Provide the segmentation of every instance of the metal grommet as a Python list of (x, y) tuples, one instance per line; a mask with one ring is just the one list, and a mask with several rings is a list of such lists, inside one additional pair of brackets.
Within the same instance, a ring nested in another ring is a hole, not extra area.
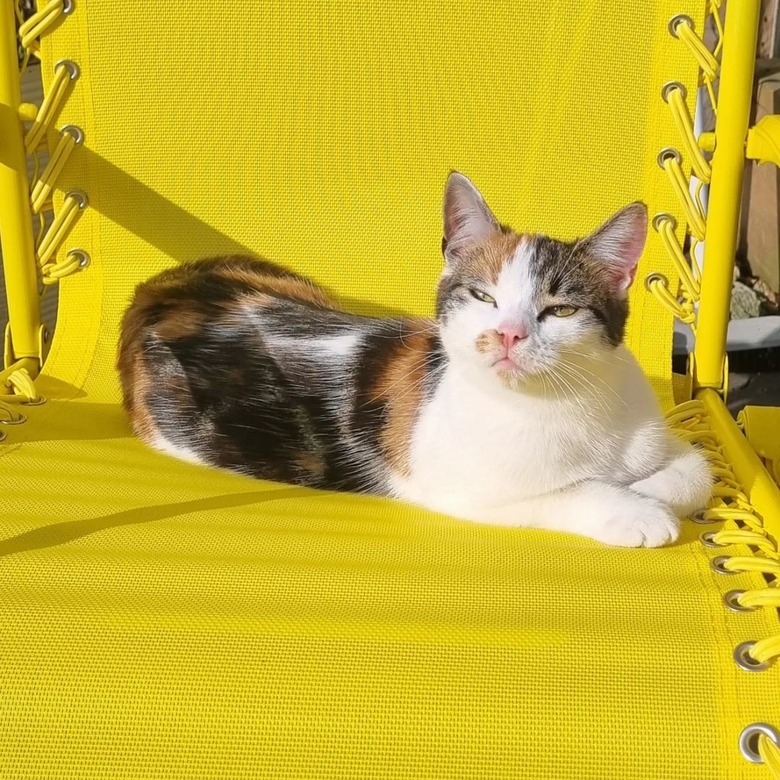
[(78, 259), (78, 264), (80, 269), (84, 269), (89, 265), (90, 261), (90, 256), (82, 249), (75, 248), (67, 251), (66, 257), (72, 257)]
[(670, 159), (674, 159), (679, 164), (681, 164), (682, 160), (680, 153), (677, 149), (670, 147), (665, 147), (658, 152), (657, 160), (659, 167), (664, 168), (664, 162)]
[(88, 204), (88, 198), (86, 194), (82, 191), (78, 190), (71, 190), (66, 193), (66, 197), (70, 197), (74, 199), (78, 204), (80, 210), (85, 208)]
[(652, 222), (652, 227), (659, 233), (661, 225), (664, 221), (671, 223), (672, 229), (676, 229), (677, 223), (674, 216), (666, 212), (662, 212), (654, 215)]
[(726, 607), (735, 612), (750, 612), (755, 611), (756, 607), (746, 607), (740, 604), (739, 597), (746, 591), (742, 590), (733, 590), (725, 593), (723, 597), (723, 600)]
[(689, 519), (693, 522), (697, 524), (711, 524), (717, 521), (709, 519), (706, 515), (707, 510), (698, 510), (690, 514)]
[(55, 63), (55, 72), (58, 67), (63, 66), (66, 68), (69, 73), (71, 81), (75, 80), (79, 77), (80, 73), (80, 69), (78, 65), (74, 62), (68, 59), (61, 59)]
[(733, 658), (737, 665), (744, 670), (752, 672), (759, 672), (765, 670), (770, 666), (770, 662), (761, 662), (752, 657), (749, 652), (756, 643), (755, 641), (748, 641), (740, 644), (734, 649)]
[(742, 756), (751, 763), (763, 764), (764, 763), (758, 751), (758, 737), (763, 734), (780, 747), (780, 732), (775, 728), (768, 724), (759, 722), (751, 724), (745, 727), (741, 733), (739, 739), (739, 746)]
[(733, 575), (739, 573), (726, 568), (724, 564), (729, 560), (729, 556), (719, 556), (711, 560), (710, 563), (711, 568), (717, 573), (727, 575)]
[(24, 414), (19, 413), (17, 419), (12, 419), (8, 420), (6, 419), (0, 419), (0, 424), (5, 425), (17, 425), (25, 423), (27, 419)]
[(39, 406), (45, 404), (47, 400), (44, 396), (40, 395), (37, 399), (33, 400), (29, 400), (20, 402), (21, 405), (28, 406)]
[(81, 145), (84, 140), (84, 134), (81, 128), (74, 125), (65, 125), (59, 131), (61, 135), (66, 134), (71, 135), (74, 139), (76, 145)]
[(75, 8), (74, 0), (63, 0), (62, 5), (62, 12), (64, 15), (68, 15), (72, 13)]
[(0, 431), (0, 442), (1, 442), (7, 438), (6, 434), (2, 431)]
[(657, 281), (658, 282), (665, 286), (668, 286), (668, 279), (664, 275), (660, 273), (655, 272), (650, 274), (645, 278), (644, 283), (645, 288), (652, 293), (652, 283)]
[(688, 23), (692, 30), (695, 27), (692, 19), (690, 16), (683, 14), (677, 14), (671, 18), (668, 24), (668, 30), (673, 37), (678, 38), (679, 36), (677, 30), (678, 26), (682, 23)]
[(724, 546), (718, 543), (714, 540), (714, 537), (717, 532), (713, 531), (707, 531), (700, 534), (699, 539), (703, 545), (712, 548), (720, 548)]
[(661, 96), (664, 101), (668, 103), (669, 92), (674, 89), (678, 89), (681, 91), (683, 99), (687, 98), (687, 91), (685, 86), (681, 83), (676, 81), (671, 81), (673, 82), (668, 82), (662, 87), (661, 92)]

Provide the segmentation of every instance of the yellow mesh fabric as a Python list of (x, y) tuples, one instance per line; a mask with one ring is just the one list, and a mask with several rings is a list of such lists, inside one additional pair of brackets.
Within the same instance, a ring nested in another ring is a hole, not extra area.
[[(63, 56), (78, 62), (82, 73), (57, 119), (86, 133), (58, 180), (59, 202), (70, 188), (86, 191), (90, 203), (61, 248), (88, 251), (91, 265), (62, 281), (58, 330), (40, 387), (49, 402), (27, 409), (28, 423), (14, 429), (0, 456), (0, 778), (25, 778), (677, 778), (756, 777), (735, 748), (745, 723), (780, 718), (776, 689), (736, 668), (729, 657), (735, 642), (776, 632), (769, 610), (734, 617), (721, 607), (721, 588), (690, 523), (679, 545), (653, 551), (613, 550), (574, 536), (469, 525), (390, 502), (269, 485), (180, 463), (150, 452), (130, 436), (120, 408), (113, 364), (119, 317), (136, 282), (175, 262), (215, 253), (251, 250), (313, 274), (360, 310), (429, 311), (439, 265), (441, 188), (450, 167), (473, 177), (502, 219), (520, 227), (574, 237), (636, 197), (684, 222), (656, 153), (678, 137), (659, 90), (666, 81), (681, 81), (694, 95), (697, 72), (688, 52), (666, 29), (671, 15), (685, 12), (700, 26), (704, 3), (680, 0), (645, 3), (463, 1), (195, 3), (179, 0), (149, 6), (81, 0), (42, 42), (45, 73)], [(671, 316), (640, 283), (650, 270), (674, 274), (659, 237), (651, 234), (634, 295), (629, 339), (665, 403), (671, 400)], [(759, 573), (735, 575), (735, 587), (762, 587)]]

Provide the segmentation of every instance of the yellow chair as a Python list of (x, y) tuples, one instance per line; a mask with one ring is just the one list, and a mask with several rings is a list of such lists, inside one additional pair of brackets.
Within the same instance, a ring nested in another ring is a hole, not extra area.
[[(778, 459), (777, 415), (747, 418), (748, 440), (726, 411), (724, 346), (744, 155), (777, 160), (777, 126), (747, 127), (760, 0), (730, 0), (723, 33), (719, 0), (661, 0), (609, 3), (592, 0), (384, 0), (129, 3), (106, 0), (40, 0), (36, 14), (18, 27), (21, 52), (40, 54), (47, 96), (41, 106), (20, 105), (14, 2), (0, 5), (0, 227), (10, 310), (2, 375), (0, 473), (0, 778), (621, 778), (780, 778), (779, 492), (764, 465)], [(311, 273), (356, 310), (429, 312), (440, 263), (439, 196), (450, 168), (464, 170), (513, 226), (572, 238), (634, 198), (645, 199), (655, 220), (632, 299), (629, 340), (681, 435), (699, 443), (713, 458), (719, 481), (712, 508), (686, 523), (681, 543), (659, 550), (614, 549), (565, 534), (475, 526), (391, 502), (262, 483), (170, 460), (133, 440), (121, 410), (114, 361), (119, 318), (136, 283), (173, 263), (217, 253), (252, 251)], [(696, 324), (698, 338), (687, 376), (673, 380), (670, 357), (674, 316)], [(699, 84), (713, 97), (718, 80), (716, 133), (695, 137), (691, 117)], [(39, 316), (38, 282), (60, 285), (60, 310), (52, 344)], [(687, 232), (696, 250), (705, 237), (703, 275), (690, 271), (682, 251)], [(52, 158), (28, 186), (25, 163), (47, 145)], [(53, 205), (54, 223), (35, 240), (29, 214), (43, 215)], [(707, 16), (718, 41), (713, 53), (701, 41)]]

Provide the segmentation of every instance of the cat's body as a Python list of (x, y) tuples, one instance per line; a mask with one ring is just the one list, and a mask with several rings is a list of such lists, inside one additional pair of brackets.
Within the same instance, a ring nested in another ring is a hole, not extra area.
[(474, 522), (566, 529), (613, 544), (658, 546), (677, 538), (678, 516), (704, 505), (712, 481), (704, 457), (667, 431), (654, 396), (638, 365), (621, 343), (626, 314), (625, 294), (644, 243), (644, 208), (631, 206), (586, 240), (571, 244), (515, 234), (499, 226), (470, 182), (456, 175), (450, 181), (445, 209), (446, 268), (439, 286), (437, 319), (370, 319), (345, 313), (314, 283), (269, 263), (241, 257), (223, 258), (179, 266), (140, 286), (124, 322), (119, 364), (126, 404), (135, 432), (151, 445), (176, 456), (258, 477), (322, 488), (389, 495)]

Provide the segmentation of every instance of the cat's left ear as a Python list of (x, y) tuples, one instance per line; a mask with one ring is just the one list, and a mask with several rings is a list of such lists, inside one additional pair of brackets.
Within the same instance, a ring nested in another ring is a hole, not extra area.
[(612, 272), (616, 294), (626, 294), (635, 277), (639, 260), (645, 246), (648, 228), (647, 206), (641, 202), (634, 202), (616, 213), (593, 233), (579, 242), (579, 247), (586, 249), (590, 255), (606, 264)]
[(491, 235), (501, 231), (499, 223), (476, 186), (463, 174), (453, 170), (448, 178), (445, 189), (443, 208), (443, 235), (442, 248), (445, 259), (448, 263), (456, 260), (473, 246)]

